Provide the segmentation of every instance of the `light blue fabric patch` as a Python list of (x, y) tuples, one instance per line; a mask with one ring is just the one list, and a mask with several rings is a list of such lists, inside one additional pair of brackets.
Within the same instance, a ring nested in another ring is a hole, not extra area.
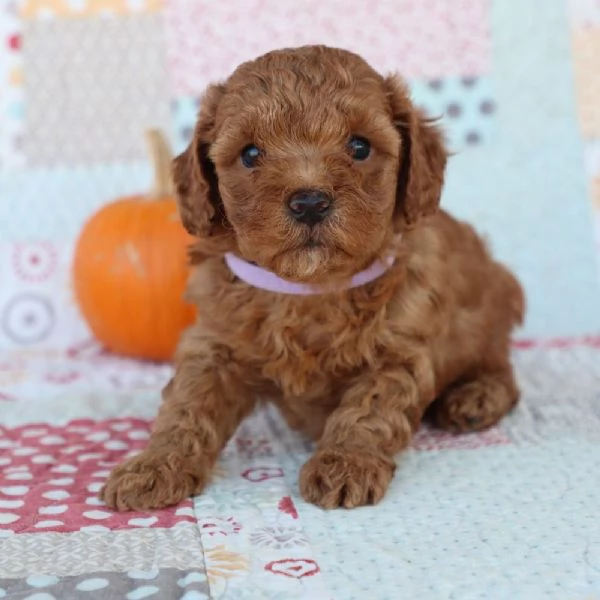
[(493, 3), (493, 57), (492, 84), (497, 105), (493, 139), (476, 151), (462, 152), (451, 159), (443, 203), (451, 212), (472, 222), (488, 237), (496, 256), (515, 270), (525, 286), (528, 298), (527, 324), (522, 334), (530, 336), (558, 336), (600, 331), (600, 299), (593, 239), (592, 208), (588, 193), (583, 161), (583, 145), (578, 130), (572, 72), (570, 41), (565, 3), (560, 0), (550, 0), (542, 4), (508, 0)]
[(151, 186), (152, 178), (149, 164), (140, 163), (71, 167), (46, 168), (6, 171), (0, 171), (0, 237), (3, 241), (22, 240), (69, 240), (74, 239), (89, 216), (104, 204), (124, 195), (147, 192)]
[(198, 113), (199, 105), (199, 101), (197, 97), (190, 96), (176, 98), (172, 102), (172, 110), (175, 132), (175, 140), (174, 142), (176, 151), (180, 152), (184, 150), (191, 140)]
[[(400, 458), (396, 475), (384, 499), (375, 507), (325, 511), (304, 502), (296, 493), (293, 497), (305, 532), (315, 552), (316, 559), (337, 599), (364, 600), (376, 589), (376, 598), (387, 599), (528, 600), (596, 598), (600, 590), (600, 535), (596, 489), (589, 477), (600, 469), (600, 456), (596, 445), (562, 439), (557, 443), (534, 447), (509, 446), (475, 451), (413, 452)], [(283, 464), (289, 487), (297, 489), (297, 475), (301, 458), (290, 454)]]

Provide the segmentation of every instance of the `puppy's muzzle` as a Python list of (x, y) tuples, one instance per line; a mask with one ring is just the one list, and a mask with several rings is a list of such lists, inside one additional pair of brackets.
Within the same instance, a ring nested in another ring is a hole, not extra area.
[(295, 221), (312, 227), (325, 219), (332, 209), (333, 199), (330, 195), (322, 191), (309, 189), (297, 191), (289, 197), (287, 202), (289, 213)]

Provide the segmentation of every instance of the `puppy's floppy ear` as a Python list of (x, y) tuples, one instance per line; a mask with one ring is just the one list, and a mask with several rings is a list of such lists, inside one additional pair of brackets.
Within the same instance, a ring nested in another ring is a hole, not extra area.
[(178, 201), (180, 217), (185, 228), (190, 234), (200, 237), (206, 237), (214, 234), (225, 225), (226, 219), (218, 188), (218, 179), (214, 164), (209, 157), (210, 144), (215, 140), (215, 122), (218, 105), (224, 93), (224, 86), (212, 85), (207, 90), (201, 101), (201, 106), (192, 141), (186, 150), (173, 161), (172, 174)]
[(394, 121), (402, 139), (401, 157), (398, 173), (396, 208), (394, 215), (395, 221), (403, 222), (409, 227), (415, 224), (419, 218), (434, 214), (438, 209), (444, 178), (447, 155), (442, 132), (422, 111), (414, 106), (410, 99), (409, 90), (399, 77), (393, 76), (384, 79)]

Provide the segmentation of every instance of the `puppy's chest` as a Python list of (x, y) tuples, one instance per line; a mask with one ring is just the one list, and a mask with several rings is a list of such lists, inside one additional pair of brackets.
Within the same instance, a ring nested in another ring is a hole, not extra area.
[(363, 330), (350, 313), (315, 303), (309, 305), (274, 307), (273, 311), (256, 320), (251, 328), (255, 334), (254, 360), (258, 359), (263, 375), (272, 381), (288, 396), (305, 396), (320, 395), (338, 386), (340, 381), (352, 375), (364, 361), (365, 347), (361, 341)]

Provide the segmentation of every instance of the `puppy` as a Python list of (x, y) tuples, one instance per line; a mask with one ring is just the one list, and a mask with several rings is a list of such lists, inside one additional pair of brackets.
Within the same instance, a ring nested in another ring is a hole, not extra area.
[(199, 321), (183, 335), (176, 359), (176, 374), (163, 391), (163, 402), (146, 451), (115, 468), (101, 494), (106, 504), (118, 510), (148, 510), (173, 505), (205, 488), (221, 449), (261, 398), (273, 400), (291, 426), (316, 439), (316, 451), (300, 472), (299, 489), (305, 500), (326, 508), (355, 507), (380, 501), (394, 475), (396, 454), (407, 447), (427, 411), (439, 426), (456, 432), (480, 430), (495, 424), (515, 405), (519, 396), (510, 361), (510, 335), (524, 315), (524, 297), (518, 281), (506, 268), (493, 260), (475, 230), (438, 209), (447, 156), (441, 131), (411, 103), (406, 85), (397, 76), (382, 77), (356, 54), (320, 45), (272, 52), (240, 66), (224, 84), (209, 86), (202, 103), (192, 144), (173, 164), (182, 222), (199, 240), (192, 253), (196, 267), (189, 283), (189, 297), (199, 308)]

